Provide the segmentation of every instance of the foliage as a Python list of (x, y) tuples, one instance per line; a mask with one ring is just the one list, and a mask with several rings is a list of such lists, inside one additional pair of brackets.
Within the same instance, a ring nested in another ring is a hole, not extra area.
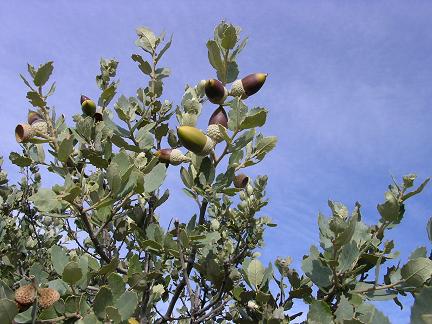
[[(136, 45), (144, 52), (131, 56), (149, 82), (132, 96), (117, 96), (119, 82), (116, 78), (118, 61), (102, 58), (96, 81), (100, 91), (97, 112), (73, 115), (73, 126), (47, 102), (55, 90), (55, 82), (46, 89), (53, 70), (52, 61), (37, 67), (28, 64), (28, 77), (21, 76), (28, 89), (26, 97), (44, 125), (21, 142), (21, 151), (9, 154), (10, 161), (21, 169), (22, 179), (14, 185), (9, 182), (5, 171), (0, 172), (0, 278), (0, 323), (56, 322), (77, 323), (162, 323), (175, 321), (182, 323), (218, 322), (253, 323), (290, 323), (303, 313), (292, 314), (294, 302), (309, 304), (307, 323), (387, 323), (388, 319), (369, 301), (391, 300), (401, 306), (398, 295), (414, 294), (415, 298), (412, 314), (412, 323), (430, 323), (432, 262), (425, 246), (415, 250), (405, 265), (391, 261), (398, 258), (393, 242), (385, 239), (387, 232), (403, 221), (406, 200), (422, 191), (429, 179), (413, 190), (415, 175), (405, 175), (401, 184), (393, 183), (385, 195), (385, 201), (377, 206), (380, 217), (376, 225), (368, 225), (363, 222), (359, 202), (351, 212), (342, 203), (329, 201), (331, 216), (318, 215), (320, 246), (313, 245), (302, 261), (302, 274), (291, 266), (291, 257), (279, 258), (265, 267), (257, 257), (256, 249), (264, 245), (264, 229), (275, 226), (269, 217), (260, 215), (260, 211), (267, 203), (265, 192), (267, 177), (262, 175), (242, 186), (233, 181), (240, 171), (261, 162), (276, 145), (276, 137), (259, 134), (256, 130), (265, 124), (268, 111), (261, 107), (249, 108), (243, 98), (230, 96), (221, 105), (228, 113), (227, 128), (217, 125), (221, 144), (214, 142), (210, 154), (181, 153), (181, 163), (170, 156), (175, 149), (185, 151), (176, 135), (174, 114), (179, 125), (195, 126), (207, 101), (204, 80), (193, 86), (186, 85), (179, 107), (163, 97), (164, 81), (171, 71), (159, 63), (173, 41), (142, 27), (137, 29)], [(239, 27), (221, 21), (207, 45), (209, 62), (224, 86), (238, 79), (239, 69), (236, 59), (247, 43), (247, 38), (241, 40)], [(168, 168), (176, 168), (184, 187), (183, 192), (199, 206), (197, 213), (181, 220), (172, 219), (168, 227), (160, 226), (158, 210), (170, 197), (170, 189), (162, 190)], [(27, 305), (14, 302), (14, 291), (25, 285), (32, 285), (38, 293)], [(60, 299), (45, 309), (37, 301), (44, 286), (60, 293)], [(55, 175), (58, 183), (51, 186), (41, 180), (41, 169)], [(428, 225), (429, 239), (432, 232), (432, 220)]]

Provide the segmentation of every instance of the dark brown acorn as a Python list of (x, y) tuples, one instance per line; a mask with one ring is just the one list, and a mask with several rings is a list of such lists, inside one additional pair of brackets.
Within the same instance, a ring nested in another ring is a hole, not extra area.
[(235, 176), (233, 182), (235, 187), (238, 188), (245, 188), (247, 185), (249, 181), (249, 177), (242, 173)]
[(228, 122), (228, 118), (226, 112), (222, 106), (219, 106), (213, 113), (210, 118), (209, 121), (207, 131), (207, 135), (211, 138), (217, 143), (221, 142), (223, 139), (223, 137), (220, 130), (218, 125), (220, 125), (226, 128), (227, 128)]
[(264, 84), (268, 75), (269, 74), (263, 73), (255, 73), (247, 76), (240, 80), (234, 81), (231, 88), (230, 95), (244, 99), (254, 94), (259, 91)]
[(210, 79), (212, 80), (207, 80), (205, 86), (205, 93), (209, 100), (211, 102), (215, 104), (222, 104), (225, 100), (228, 95), (228, 91), (220, 81), (215, 79)]
[(96, 112), (96, 106), (95, 102), (86, 96), (82, 95), (81, 96), (80, 100), (83, 113), (88, 116), (94, 116)]

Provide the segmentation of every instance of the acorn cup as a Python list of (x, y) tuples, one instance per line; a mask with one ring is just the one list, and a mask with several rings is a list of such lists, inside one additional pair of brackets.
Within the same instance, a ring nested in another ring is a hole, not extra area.
[(207, 134), (214, 142), (218, 143), (222, 141), (223, 137), (220, 130), (218, 125), (220, 125), (227, 129), (228, 119), (225, 109), (221, 106), (219, 106), (213, 113), (210, 118), (208, 123)]
[(80, 101), (82, 110), (85, 115), (93, 117), (95, 115), (96, 111), (96, 106), (95, 102), (86, 96), (82, 95), (81, 96)]
[(233, 82), (232, 87), (230, 91), (230, 95), (236, 97), (240, 97), (243, 99), (245, 99), (259, 91), (264, 84), (268, 75), (269, 74), (263, 73), (255, 73), (247, 76), (240, 80), (239, 79)]
[(34, 137), (36, 132), (35, 131), (31, 125), (27, 124), (18, 124), (15, 129), (15, 137), (17, 142), (20, 143), (25, 143), (27, 142)]
[(40, 307), (44, 309), (51, 307), (55, 302), (59, 300), (60, 296), (59, 292), (56, 290), (52, 288), (42, 288), (38, 290), (39, 297), (38, 302)]
[(15, 301), (21, 306), (26, 306), (31, 304), (34, 302), (37, 293), (35, 287), (32, 284), (19, 287), (15, 292)]
[(247, 185), (249, 181), (249, 177), (242, 173), (235, 176), (233, 182), (235, 187), (238, 188), (245, 188)]
[(93, 117), (96, 123), (99, 122), (103, 121), (103, 112), (101, 107), (100, 106), (94, 114)]
[(36, 122), (39, 122), (44, 121), (42, 115), (37, 112), (33, 111), (29, 111), (28, 114), (28, 124), (32, 125), (33, 124)]
[(183, 155), (181, 151), (177, 149), (172, 149), (166, 148), (168, 149), (162, 149), (155, 152), (155, 156), (158, 157), (159, 161), (161, 162), (170, 164), (175, 166), (180, 164), (184, 162), (190, 162), (192, 158), (186, 157), (188, 156)]
[(194, 127), (188, 126), (181, 126), (177, 128), (177, 133), (179, 138), (182, 145), (189, 150), (194, 153), (201, 156), (205, 156), (209, 154), (215, 146), (215, 142), (208, 136), (203, 133), (198, 129)]
[(207, 80), (205, 86), (205, 93), (210, 102), (214, 103), (215, 104), (221, 104), (224, 102), (228, 95), (228, 91), (220, 81), (215, 79), (210, 79), (212, 80)]

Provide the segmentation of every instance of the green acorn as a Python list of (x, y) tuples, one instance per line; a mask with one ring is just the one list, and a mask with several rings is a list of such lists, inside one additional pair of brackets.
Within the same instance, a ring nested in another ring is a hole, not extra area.
[(96, 105), (94, 101), (87, 97), (83, 95), (82, 94), (80, 100), (83, 113), (88, 116), (94, 116), (96, 112)]
[(235, 97), (241, 97), (243, 100), (259, 91), (265, 82), (268, 74), (264, 73), (255, 73), (247, 76), (240, 80), (237, 80), (233, 82), (230, 94)]
[(209, 154), (215, 145), (214, 141), (210, 137), (205, 135), (198, 129), (194, 127), (188, 126), (180, 126), (177, 130), (178, 137), (183, 146), (192, 152), (198, 155), (204, 156)]
[(210, 79), (212, 80), (207, 80), (205, 86), (205, 93), (209, 100), (211, 102), (215, 104), (221, 104), (224, 102), (228, 95), (228, 91), (220, 81), (215, 79)]
[(242, 173), (235, 176), (233, 182), (235, 187), (238, 188), (245, 188), (247, 185), (249, 181), (249, 177)]
[(218, 125), (220, 125), (226, 128), (228, 123), (228, 118), (225, 109), (221, 106), (219, 106), (213, 113), (210, 118), (209, 121), (207, 130), (207, 134), (211, 139), (217, 143), (221, 142), (223, 139), (223, 137), (221, 133)]
[(170, 165), (178, 165), (184, 162), (190, 162), (191, 160), (190, 158), (184, 155), (183, 154), (180, 150), (176, 149), (172, 149), (166, 148), (168, 149), (162, 149), (155, 152), (155, 156), (157, 156), (160, 162), (172, 164)]

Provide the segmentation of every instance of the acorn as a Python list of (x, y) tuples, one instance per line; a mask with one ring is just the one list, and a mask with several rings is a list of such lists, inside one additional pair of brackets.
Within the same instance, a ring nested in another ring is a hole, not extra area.
[(249, 181), (249, 177), (242, 173), (235, 176), (233, 182), (235, 187), (238, 188), (245, 188), (247, 185)]
[(33, 303), (36, 297), (36, 290), (34, 286), (30, 284), (31, 285), (28, 285), (22, 286), (15, 291), (15, 300), (18, 304), (23, 305), (29, 305)]
[(52, 288), (42, 288), (38, 290), (39, 296), (38, 302), (40, 307), (44, 309), (51, 307), (55, 302), (59, 300), (60, 296), (59, 292), (56, 290)]
[(221, 106), (219, 106), (213, 113), (210, 118), (208, 123), (207, 134), (214, 142), (218, 143), (222, 141), (223, 137), (221, 133), (218, 125), (220, 125), (226, 128), (227, 128), (228, 122), (228, 118), (225, 109)]
[(251, 74), (247, 76), (240, 80), (233, 81), (232, 87), (230, 91), (230, 95), (236, 97), (241, 97), (243, 100), (259, 91), (265, 82), (268, 74), (264, 73), (254, 73), (256, 74)]
[(178, 165), (184, 162), (190, 162), (191, 160), (190, 158), (184, 155), (183, 155), (181, 151), (177, 149), (172, 149), (166, 148), (168, 149), (162, 149), (155, 152), (155, 156), (157, 156), (160, 162), (172, 164), (170, 165)]
[(94, 116), (96, 112), (96, 106), (95, 102), (86, 96), (82, 95), (81, 96), (80, 100), (81, 104), (81, 107), (84, 114), (88, 116)]
[(204, 134), (198, 129), (194, 127), (188, 126), (181, 126), (177, 128), (177, 133), (181, 143), (186, 148), (192, 152), (198, 155), (204, 156), (209, 154), (215, 145), (214, 141), (208, 136)]
[(28, 114), (28, 124), (32, 125), (33, 123), (37, 122), (42, 121), (44, 120), (42, 116), (42, 115), (37, 112), (33, 111), (29, 111)]
[(31, 125), (27, 124), (18, 124), (15, 129), (15, 133), (16, 141), (19, 143), (24, 143), (28, 141), (35, 136), (35, 131)]
[(215, 104), (221, 104), (224, 102), (228, 95), (228, 91), (220, 81), (215, 79), (210, 79), (212, 80), (207, 80), (205, 86), (205, 93), (209, 100), (211, 102)]

